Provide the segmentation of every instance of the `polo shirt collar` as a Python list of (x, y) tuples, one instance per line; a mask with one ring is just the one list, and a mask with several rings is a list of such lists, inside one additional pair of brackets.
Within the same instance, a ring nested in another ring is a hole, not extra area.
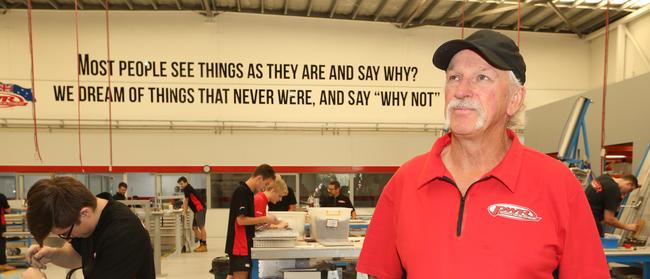
[[(512, 141), (510, 148), (501, 162), (494, 168), (482, 177), (491, 177), (498, 180), (513, 193), (516, 190), (517, 182), (522, 163), (523, 153), (523, 146), (513, 131), (507, 128), (507, 135)], [(434, 144), (431, 150), (427, 155), (426, 159), (418, 180), (418, 188), (422, 187), (432, 180), (439, 179), (452, 178), (452, 176), (442, 161), (441, 156), (442, 150), (452, 142), (451, 134), (447, 133), (438, 139)]]

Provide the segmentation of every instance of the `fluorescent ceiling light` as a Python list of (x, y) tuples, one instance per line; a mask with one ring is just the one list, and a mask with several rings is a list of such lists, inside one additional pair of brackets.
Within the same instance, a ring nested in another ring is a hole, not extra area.
[(606, 158), (609, 159), (619, 159), (626, 158), (626, 156), (624, 155), (606, 155)]

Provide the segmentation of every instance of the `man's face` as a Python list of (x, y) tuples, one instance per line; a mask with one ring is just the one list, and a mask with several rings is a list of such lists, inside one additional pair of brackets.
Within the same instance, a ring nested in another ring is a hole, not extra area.
[(459, 135), (468, 135), (487, 130), (493, 127), (506, 126), (508, 115), (512, 116), (519, 108), (519, 103), (511, 104), (510, 87), (511, 82), (507, 72), (493, 67), (478, 54), (470, 50), (462, 50), (453, 57), (446, 72), (445, 100), (446, 110), (446, 122), (453, 133)]
[(330, 196), (335, 197), (336, 197), (340, 195), (340, 188), (338, 188), (334, 185), (331, 184), (327, 186), (327, 190)]
[(256, 191), (262, 191), (267, 187), (274, 182), (274, 178), (269, 178), (265, 179), (261, 176), (257, 176), (254, 180), (256, 181), (254, 187)]
[(624, 180), (620, 180), (620, 189), (622, 194), (626, 194), (630, 192), (635, 188), (633, 183), (630, 181), (623, 179)]
[(286, 197), (286, 194), (282, 194), (282, 193), (275, 190), (271, 190), (271, 194), (269, 198), (269, 201), (274, 204), (280, 202), (285, 195)]
[(51, 230), (51, 234), (57, 235), (62, 238), (66, 239), (77, 238), (87, 238), (91, 236), (94, 231), (95, 227), (89, 224), (93, 223), (90, 220), (95, 213), (93, 209), (89, 207), (83, 207), (80, 212), (80, 216), (76, 223), (72, 226), (69, 226), (65, 228), (59, 228), (53, 227)]
[(127, 188), (125, 187), (118, 187), (118, 193), (125, 194), (127, 192)]

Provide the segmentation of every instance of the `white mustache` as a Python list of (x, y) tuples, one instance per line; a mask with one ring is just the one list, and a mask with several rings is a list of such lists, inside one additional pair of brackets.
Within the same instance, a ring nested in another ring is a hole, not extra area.
[(454, 98), (447, 104), (445, 122), (445, 129), (449, 130), (450, 124), (450, 117), (452, 110), (457, 109), (470, 109), (474, 110), (478, 113), (478, 117), (475, 126), (476, 129), (479, 129), (483, 127), (485, 123), (485, 112), (481, 104), (476, 99), (464, 98), (462, 99)]
[(447, 111), (449, 112), (454, 109), (467, 109), (480, 110), (482, 111), (483, 109), (481, 105), (477, 100), (473, 99), (463, 98), (465, 99), (459, 99), (455, 98), (451, 100), (447, 106)]

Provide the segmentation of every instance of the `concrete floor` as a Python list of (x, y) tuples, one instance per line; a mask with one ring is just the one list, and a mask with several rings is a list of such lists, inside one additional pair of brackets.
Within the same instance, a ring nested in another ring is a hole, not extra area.
[[(201, 279), (211, 279), (215, 277), (210, 272), (212, 259), (216, 257), (224, 255), (224, 248), (225, 238), (207, 238), (208, 248), (208, 252), (204, 253), (186, 253), (176, 256), (171, 255), (163, 258), (161, 263), (162, 275), (156, 278), (175, 279), (182, 279), (186, 278)], [(49, 278), (62, 279), (66, 276), (67, 270), (50, 264), (45, 272)], [(0, 279), (19, 279), (25, 269), (16, 269), (18, 270), (0, 273)], [(74, 279), (82, 279), (81, 273)]]

